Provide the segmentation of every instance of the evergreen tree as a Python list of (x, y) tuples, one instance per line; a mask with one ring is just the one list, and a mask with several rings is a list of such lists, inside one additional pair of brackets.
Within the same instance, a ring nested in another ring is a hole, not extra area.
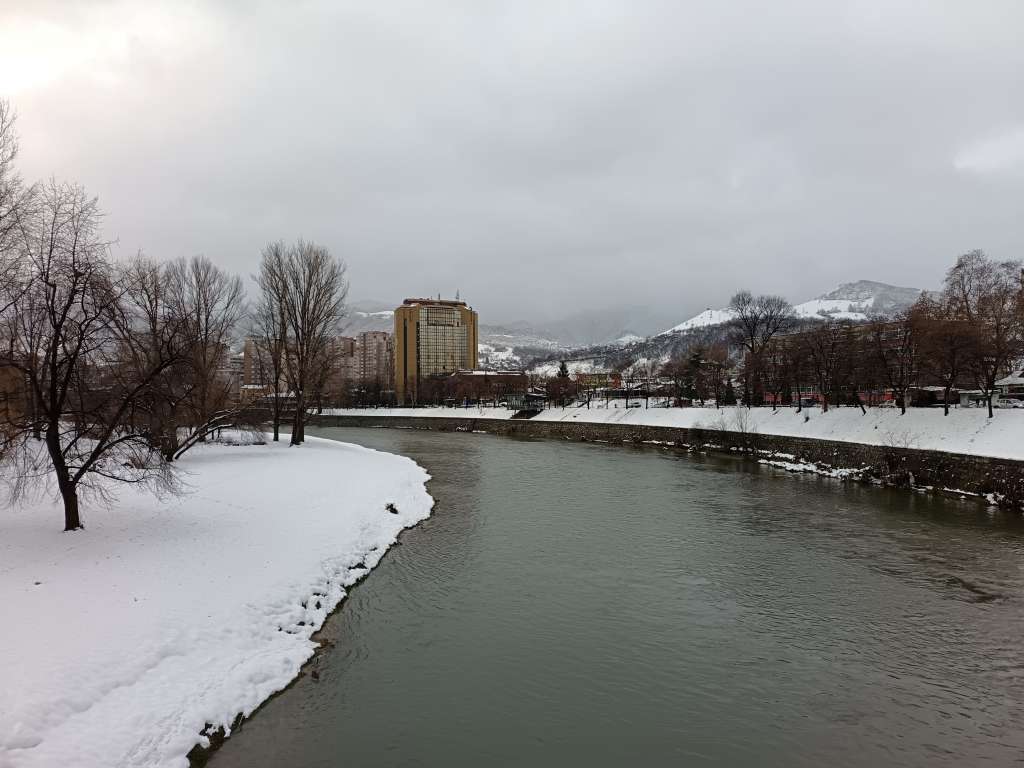
[(692, 401), (704, 399), (704, 394), (699, 391), (704, 361), (705, 349), (699, 345), (691, 352), (684, 366), (682, 380), (682, 396)]
[(722, 405), (736, 405), (737, 400), (731, 377), (726, 379), (726, 385), (724, 394), (722, 400)]

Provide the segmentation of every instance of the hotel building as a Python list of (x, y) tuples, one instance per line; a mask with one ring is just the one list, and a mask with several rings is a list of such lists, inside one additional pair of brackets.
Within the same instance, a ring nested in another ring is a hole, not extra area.
[(478, 314), (464, 302), (438, 299), (407, 299), (394, 312), (395, 392), (398, 405), (416, 404), (421, 383), (424, 379), (452, 374), (460, 370), (477, 368)]

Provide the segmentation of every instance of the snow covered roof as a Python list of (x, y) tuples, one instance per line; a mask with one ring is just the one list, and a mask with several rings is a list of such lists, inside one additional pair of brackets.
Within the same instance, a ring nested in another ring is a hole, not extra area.
[(463, 369), (457, 371), (457, 375), (464, 376), (470, 375), (477, 376), (497, 376), (504, 375), (525, 376), (526, 372), (519, 370), (496, 370), (474, 369)]
[(996, 386), (1024, 385), (1024, 370), (1020, 370), (1015, 372), (1008, 376), (995, 382)]

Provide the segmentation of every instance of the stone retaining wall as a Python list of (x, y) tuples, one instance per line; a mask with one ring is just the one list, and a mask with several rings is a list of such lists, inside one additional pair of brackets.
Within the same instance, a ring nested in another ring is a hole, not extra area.
[(481, 419), (466, 417), (414, 417), (376, 416), (369, 414), (356, 416), (317, 416), (310, 423), (320, 426), (409, 428), (439, 431), (486, 432), (492, 434), (591, 441), (670, 444), (683, 449), (748, 454), (755, 458), (784, 458), (788, 461), (813, 464), (818, 471), (857, 469), (855, 477), (898, 485), (924, 486), (982, 495), (1018, 511), (1024, 508), (1024, 462), (927, 450), (710, 429), (691, 429), (660, 426), (519, 420)]

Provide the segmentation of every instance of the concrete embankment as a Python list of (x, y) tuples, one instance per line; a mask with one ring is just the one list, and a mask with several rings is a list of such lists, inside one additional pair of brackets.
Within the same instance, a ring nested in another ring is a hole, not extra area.
[(384, 427), (431, 430), (446, 432), (485, 432), (490, 434), (614, 443), (660, 443), (688, 450), (745, 454), (756, 460), (780, 461), (784, 466), (896, 485), (922, 487), (987, 497), (992, 502), (1019, 511), (1024, 510), (1024, 461), (891, 445), (882, 445), (758, 433), (753, 431), (624, 423), (482, 418), (470, 416), (405, 416), (368, 411), (358, 414), (320, 415), (313, 422), (321, 426), (350, 427)]

